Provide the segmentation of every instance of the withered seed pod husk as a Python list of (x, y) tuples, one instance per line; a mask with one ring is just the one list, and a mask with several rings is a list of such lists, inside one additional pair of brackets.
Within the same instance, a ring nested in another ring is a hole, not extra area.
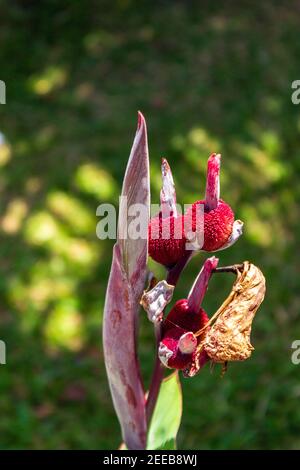
[(265, 279), (259, 268), (247, 261), (241, 265), (236, 267), (237, 277), (230, 294), (212, 318), (210, 322), (211, 325), (204, 337), (201, 347), (207, 354), (213, 362), (221, 363), (225, 363), (229, 361), (242, 361), (248, 359), (254, 349), (250, 342), (250, 338), (252, 322), (255, 315), (264, 298), (266, 288)]

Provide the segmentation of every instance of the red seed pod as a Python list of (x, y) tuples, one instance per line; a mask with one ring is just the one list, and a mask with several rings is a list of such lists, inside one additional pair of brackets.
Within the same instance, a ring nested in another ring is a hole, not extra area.
[[(185, 369), (191, 361), (193, 356), (193, 353), (197, 346), (197, 340), (192, 332), (186, 332), (185, 330), (178, 327), (174, 327), (167, 331), (164, 337), (160, 343), (158, 352), (160, 360), (165, 366), (169, 368), (180, 369)], [(189, 348), (187, 353), (185, 349), (181, 350), (180, 344), (185, 341), (186, 334), (193, 337), (192, 341), (190, 341), (192, 347)]]
[(177, 301), (167, 316), (164, 322), (163, 327), (163, 333), (174, 327), (174, 326), (182, 328), (186, 332), (190, 331), (195, 333), (203, 327), (200, 325), (205, 325), (208, 320), (208, 317), (205, 311), (200, 307), (197, 312), (190, 309), (188, 302), (188, 299), (182, 299)]
[(227, 203), (220, 199), (220, 170), (221, 154), (213, 154), (208, 158), (206, 190), (205, 200), (196, 201), (187, 212), (186, 217), (186, 226), (188, 231), (192, 224), (192, 231), (196, 233), (199, 228), (197, 225), (196, 213), (198, 205), (204, 205), (204, 241), (202, 249), (209, 252), (221, 249), (228, 241), (232, 235), (234, 223), (234, 214), (231, 208)]
[[(234, 213), (229, 205), (220, 199), (216, 208), (211, 210), (207, 209), (205, 205), (205, 200), (196, 201), (189, 210), (187, 214), (187, 221), (190, 216), (190, 209), (192, 212), (192, 228), (193, 232), (197, 232), (196, 213), (196, 208), (198, 204), (204, 205), (204, 242), (202, 250), (210, 252), (215, 251), (221, 248), (225, 245), (232, 233), (234, 220)], [(185, 226), (189, 226), (188, 221)]]
[(162, 218), (161, 214), (150, 220), (149, 229), (149, 243), (148, 247), (149, 255), (157, 262), (169, 268), (175, 265), (182, 257), (185, 253), (185, 239), (183, 233), (184, 220), (182, 216)]
[(163, 333), (158, 353), (161, 361), (166, 367), (178, 369), (186, 369), (191, 362), (193, 362), (193, 356), (201, 339), (196, 337), (194, 334), (199, 330), (204, 327), (209, 320), (205, 311), (201, 308), (197, 313), (189, 309), (187, 299), (181, 299), (173, 307), (163, 324)]
[(171, 170), (167, 160), (163, 157), (161, 166), (162, 178), (162, 188), (160, 194), (160, 210), (159, 214), (151, 219), (149, 225), (149, 243), (148, 248), (149, 254), (154, 260), (168, 268), (173, 267), (185, 254), (184, 220), (183, 216), (179, 215), (177, 212), (175, 187)]

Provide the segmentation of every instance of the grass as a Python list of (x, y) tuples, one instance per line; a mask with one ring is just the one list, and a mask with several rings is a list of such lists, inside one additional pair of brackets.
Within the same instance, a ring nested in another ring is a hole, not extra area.
[[(298, 208), (300, 196), (299, 107), (291, 103), (291, 82), (300, 78), (299, 7), (298, 2), (200, 2), (191, 2), (163, 1), (158, 4), (130, 1), (84, 3), (79, 1), (10, 2), (2, 0), (0, 4), (0, 77), (7, 85), (7, 105), (0, 105), (0, 129), (3, 141), (0, 147), (0, 337), (7, 343), (7, 364), (0, 369), (0, 445), (2, 449), (25, 448), (116, 448), (120, 441), (119, 427), (111, 404), (104, 368), (101, 344), (101, 320), (106, 284), (110, 266), (112, 241), (98, 241), (95, 235), (97, 206), (104, 202), (117, 203), (124, 171), (135, 129), (137, 109), (142, 110), (148, 122), (152, 180), (152, 202), (158, 202), (160, 156), (166, 156), (172, 166), (180, 203), (189, 203), (203, 195), (206, 159), (214, 151), (223, 153), (222, 196), (235, 208), (236, 216), (245, 222), (245, 235), (232, 249), (220, 253), (220, 266), (249, 259), (260, 266), (267, 278), (267, 297), (255, 320), (252, 339), (256, 351), (248, 362), (231, 365), (223, 380), (217, 367), (212, 375), (208, 368), (193, 380), (184, 380), (184, 414), (179, 437), (179, 449), (300, 448), (299, 367), (291, 363), (291, 343), (300, 337), (299, 223)], [(140, 350), (144, 374), (148, 384), (153, 358), (152, 328), (142, 317)], [(223, 283), (218, 278), (213, 280), (205, 307), (212, 314), (230, 289), (230, 279)], [(192, 261), (178, 287), (176, 298), (185, 296), (203, 261), (202, 255)], [(162, 277), (163, 271), (152, 262), (153, 270)]]

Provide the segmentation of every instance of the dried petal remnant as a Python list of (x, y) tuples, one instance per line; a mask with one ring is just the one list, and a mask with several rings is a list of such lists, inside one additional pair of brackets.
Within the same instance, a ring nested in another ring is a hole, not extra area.
[(217, 319), (208, 331), (201, 346), (207, 354), (214, 362), (241, 361), (250, 357), (253, 347), (250, 342), (250, 338), (252, 322), (256, 313), (264, 298), (266, 288), (265, 283), (265, 279), (261, 271), (254, 265), (248, 262), (244, 262), (241, 269), (237, 269), (237, 278), (230, 294), (211, 320)]
[(155, 323), (161, 321), (163, 316), (163, 311), (166, 306), (172, 299), (173, 294), (174, 290), (174, 286), (169, 284), (164, 280), (162, 280), (155, 285), (151, 290), (145, 291), (141, 299), (140, 303), (148, 315), (149, 320)]

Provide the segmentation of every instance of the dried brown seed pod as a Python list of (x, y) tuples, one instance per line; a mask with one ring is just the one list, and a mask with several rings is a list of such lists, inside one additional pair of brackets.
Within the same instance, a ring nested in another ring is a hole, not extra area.
[(211, 326), (207, 332), (203, 341), (200, 346), (214, 362), (223, 363), (230, 361), (242, 361), (250, 357), (251, 353), (254, 349), (250, 342), (250, 338), (252, 322), (255, 315), (264, 298), (266, 288), (265, 279), (259, 268), (247, 261), (240, 265), (233, 266), (232, 270), (236, 270), (237, 278), (230, 294), (209, 322)]

